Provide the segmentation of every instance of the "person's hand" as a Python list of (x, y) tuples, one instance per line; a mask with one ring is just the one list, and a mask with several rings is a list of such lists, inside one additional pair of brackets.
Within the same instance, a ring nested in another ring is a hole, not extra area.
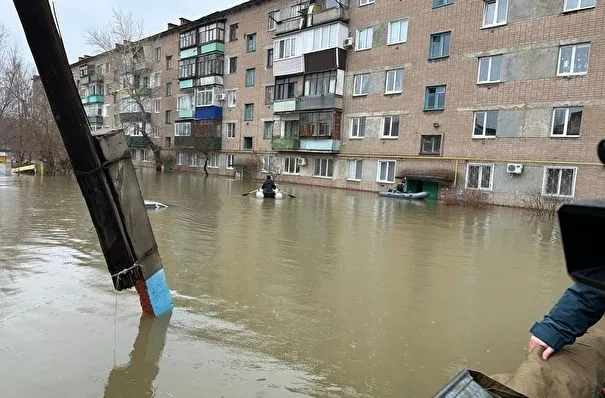
[(544, 352), (542, 354), (542, 358), (543, 360), (547, 360), (551, 354), (552, 356), (552, 354), (556, 351), (541, 340), (536, 337), (532, 335), (529, 341), (528, 346), (528, 352), (532, 352), (536, 347), (541, 346), (545, 348)]

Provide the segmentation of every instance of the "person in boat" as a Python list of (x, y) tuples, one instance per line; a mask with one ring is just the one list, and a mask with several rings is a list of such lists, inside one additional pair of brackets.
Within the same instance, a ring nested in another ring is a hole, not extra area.
[(266, 179), (263, 183), (262, 185), (262, 189), (263, 193), (273, 193), (276, 188), (276, 186), (270, 175), (267, 175)]

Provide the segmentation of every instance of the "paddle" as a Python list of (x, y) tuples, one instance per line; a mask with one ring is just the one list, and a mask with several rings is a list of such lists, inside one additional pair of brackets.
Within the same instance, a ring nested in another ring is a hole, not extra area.
[(286, 192), (280, 189), (276, 190), (282, 193), (287, 195), (292, 198), (296, 198), (296, 196)]
[(251, 194), (256, 192), (258, 190), (253, 190), (253, 191), (246, 193), (242, 194), (242, 196), (247, 196)]

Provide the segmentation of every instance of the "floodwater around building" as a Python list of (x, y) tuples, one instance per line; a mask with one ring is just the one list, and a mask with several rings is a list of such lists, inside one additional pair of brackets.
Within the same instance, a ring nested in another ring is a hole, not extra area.
[(0, 172), (0, 367), (3, 397), (71, 396), (76, 397), (276, 397), (299, 396), (342, 397), (426, 397), (435, 392), (462, 368), (469, 367), (491, 374), (513, 371), (524, 358), (529, 326), (547, 310), (569, 282), (564, 267), (559, 234), (554, 221), (531, 221), (523, 211), (504, 208), (477, 210), (381, 198), (374, 194), (289, 185), (283, 187), (297, 198), (265, 201), (240, 195), (255, 185), (218, 177), (138, 171), (145, 198), (170, 204), (169, 208), (149, 214), (176, 304), (170, 320), (141, 317), (135, 292), (114, 293), (90, 218), (78, 187), (71, 177), (7, 176)]

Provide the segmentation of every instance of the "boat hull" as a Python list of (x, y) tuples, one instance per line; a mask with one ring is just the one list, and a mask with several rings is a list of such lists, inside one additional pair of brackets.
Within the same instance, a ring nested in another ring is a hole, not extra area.
[(426, 198), (430, 195), (426, 192), (408, 193), (401, 192), (397, 192), (391, 191), (393, 192), (379, 192), (379, 196), (395, 198), (399, 199), (414, 200), (421, 200)]
[(285, 196), (278, 190), (271, 192), (263, 192), (261, 188), (255, 192), (255, 197), (261, 199), (281, 199)]
[(168, 206), (162, 203), (154, 201), (146, 200), (144, 200), (145, 208), (148, 210), (157, 210), (165, 208), (169, 207)]

